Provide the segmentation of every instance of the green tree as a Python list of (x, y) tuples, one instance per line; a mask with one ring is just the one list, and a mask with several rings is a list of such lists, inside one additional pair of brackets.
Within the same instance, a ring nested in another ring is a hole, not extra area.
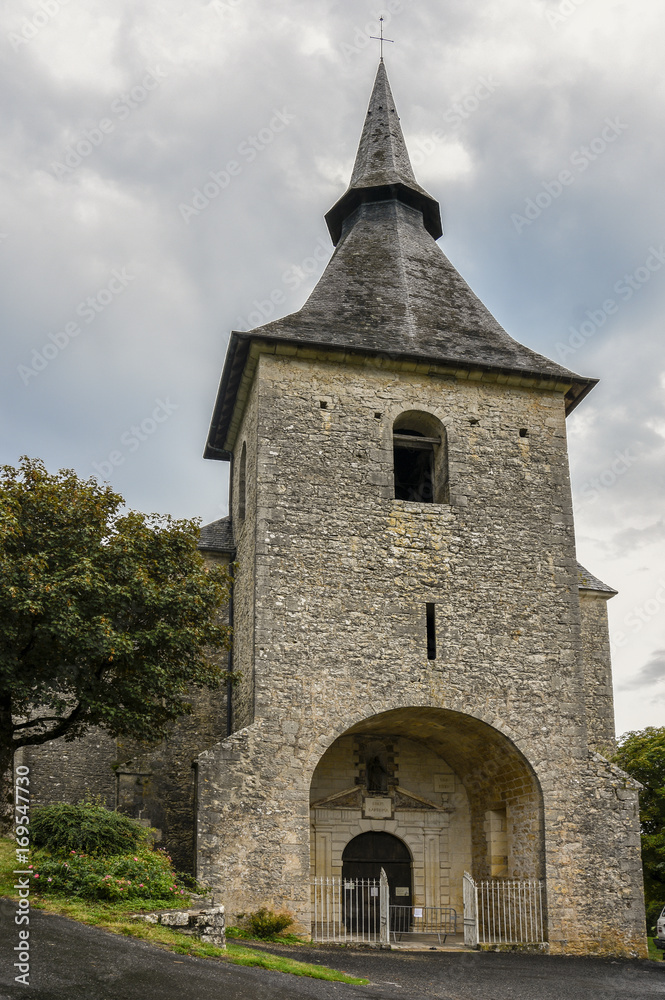
[(192, 711), (188, 698), (193, 688), (216, 687), (228, 678), (224, 669), (208, 653), (229, 647), (229, 627), (221, 621), (220, 609), (228, 596), (228, 574), (221, 568), (207, 569), (198, 548), (198, 522), (125, 511), (123, 497), (93, 479), (82, 481), (69, 469), (51, 476), (41, 461), (23, 458), (18, 468), (6, 466), (0, 470), (0, 773), (3, 782), (0, 824), (6, 830), (12, 815), (12, 761), (16, 749), (61, 738), (72, 741), (97, 725), (113, 736), (123, 735), (152, 742), (164, 736), (173, 720)]
[(643, 785), (639, 795), (643, 866), (647, 912), (647, 927), (651, 927), (657, 915), (665, 904), (665, 727), (648, 727), (643, 730), (628, 732), (621, 737), (617, 750), (612, 760)]

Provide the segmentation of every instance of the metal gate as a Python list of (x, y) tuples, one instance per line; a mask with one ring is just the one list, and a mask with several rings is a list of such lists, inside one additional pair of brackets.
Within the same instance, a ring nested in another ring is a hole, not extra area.
[(466, 872), (464, 872), (463, 881), (463, 892), (464, 914), (463, 920), (464, 934), (464, 945), (471, 948), (477, 948), (478, 944), (478, 910), (477, 887), (472, 877)]
[(312, 880), (312, 939), (319, 943), (361, 943), (388, 946), (391, 939), (396, 942), (422, 935), (436, 936), (440, 944), (448, 934), (456, 934), (457, 920), (455, 910), (449, 907), (419, 907), (391, 905), (389, 883), (385, 871), (382, 867), (379, 879), (316, 877)]
[[(390, 905), (388, 880), (382, 868), (380, 879), (344, 879), (337, 877), (317, 877), (312, 880), (312, 938), (315, 942), (354, 943), (389, 945), (392, 936), (395, 941), (407, 935), (422, 934), (435, 934), (439, 937), (456, 931), (456, 912), (449, 908), (403, 907)], [(492, 879), (476, 881), (465, 871), (463, 881), (464, 919), (464, 945), (475, 949), (480, 944), (542, 944), (545, 940), (543, 909), (543, 883), (539, 880)]]
[(380, 879), (344, 879), (337, 877), (317, 877), (312, 880), (312, 938), (314, 942), (388, 944), (389, 887), (385, 873), (382, 869)]
[(447, 936), (457, 934), (457, 914), (454, 908), (428, 906), (418, 907), (395, 905), (390, 905), (390, 932), (392, 940), (397, 943), (421, 935), (437, 939), (439, 944), (445, 943)]
[(541, 944), (545, 942), (545, 935), (543, 911), (543, 883), (539, 880), (492, 879), (476, 881), (465, 871), (463, 884), (464, 892), (464, 939), (467, 946), (476, 947), (480, 944)]

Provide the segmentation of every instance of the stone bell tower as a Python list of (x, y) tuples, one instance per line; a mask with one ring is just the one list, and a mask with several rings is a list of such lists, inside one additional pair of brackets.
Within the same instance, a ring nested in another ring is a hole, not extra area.
[(198, 759), (198, 874), (218, 890), (231, 913), (265, 904), (288, 907), (309, 928), (311, 874), (342, 876), (393, 864), (391, 894), (411, 906), (462, 906), (462, 875), (540, 879), (544, 883), (547, 935), (552, 952), (645, 954), (636, 785), (601, 755), (612, 745), (613, 725), (606, 603), (614, 591), (577, 567), (564, 419), (595, 385), (511, 339), (440, 251), (440, 207), (414, 177), (383, 61), (379, 66), (349, 188), (325, 217), (336, 249), (315, 290), (300, 311), (246, 333), (232, 332), (205, 456), (231, 462), (231, 516), (203, 530), (235, 557), (233, 733)]

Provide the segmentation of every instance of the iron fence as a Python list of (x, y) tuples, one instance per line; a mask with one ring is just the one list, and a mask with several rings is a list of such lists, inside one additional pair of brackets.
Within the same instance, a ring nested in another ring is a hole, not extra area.
[(545, 931), (543, 911), (543, 884), (541, 880), (495, 879), (476, 881), (466, 872), (464, 878), (464, 918), (465, 944), (475, 948), (478, 944), (540, 944), (545, 942)]
[(317, 877), (312, 880), (312, 908), (313, 912), (312, 939), (318, 942), (379, 944), (382, 936), (381, 907), (381, 885), (379, 879), (344, 879), (337, 877)]

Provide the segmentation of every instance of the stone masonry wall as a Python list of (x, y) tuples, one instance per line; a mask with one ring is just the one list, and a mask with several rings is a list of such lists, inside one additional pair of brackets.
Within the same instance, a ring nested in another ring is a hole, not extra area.
[[(562, 396), (557, 392), (526, 388), (501, 377), (496, 382), (440, 374), (423, 365), (341, 363), (309, 353), (309, 359), (262, 354), (255, 379), (257, 469), (255, 566), (241, 561), (242, 586), (255, 586), (255, 722), (200, 759), (207, 784), (198, 827), (202, 869), (223, 890), (228, 907), (287, 902), (304, 918), (308, 912), (309, 832), (309, 780), (321, 756), (337, 735), (383, 711), (417, 705), (444, 708), (484, 721), (512, 742), (530, 763), (541, 787), (546, 876), (562, 889), (549, 898), (550, 941), (553, 950), (574, 950), (593, 928), (614, 926), (618, 943), (628, 937), (625, 915), (589, 889), (583, 873), (590, 839), (613, 855), (621, 844), (606, 842), (601, 822), (580, 835), (591, 801), (572, 787), (587, 765), (585, 695), (571, 503)], [(450, 504), (419, 504), (392, 498), (392, 425), (400, 413), (414, 408), (434, 415), (446, 428), (450, 461)], [(438, 658), (427, 660), (424, 611), (426, 602), (435, 603)], [(608, 779), (600, 775), (595, 793), (601, 793)]]
[(116, 800), (116, 776), (111, 766), (116, 758), (115, 741), (101, 729), (95, 729), (80, 739), (70, 742), (60, 739), (41, 746), (26, 747), (15, 754), (15, 765), (24, 764), (30, 767), (30, 788), (32, 805), (36, 807), (61, 802), (75, 803), (85, 798), (101, 801), (107, 808), (115, 809)]
[(610, 754), (615, 744), (615, 731), (611, 660), (607, 611), (607, 596), (581, 591), (580, 598), (585, 694), (585, 706), (587, 721), (588, 739), (590, 748), (606, 755)]
[[(247, 405), (239, 431), (237, 452), (233, 465), (230, 506), (233, 520), (237, 562), (239, 566), (234, 585), (234, 643), (233, 656), (234, 670), (240, 677), (233, 691), (233, 729), (241, 729), (254, 721), (254, 627), (255, 609), (254, 568), (256, 560), (257, 437), (257, 394), (254, 386)], [(241, 451), (246, 445), (246, 499), (244, 520), (239, 515), (238, 493)]]
[(182, 717), (173, 727), (168, 737), (155, 747), (142, 747), (129, 740), (118, 740), (114, 766), (118, 776), (118, 807), (121, 812), (143, 821), (159, 830), (159, 846), (167, 850), (178, 870), (195, 873), (196, 867), (195, 811), (198, 792), (195, 764), (201, 751), (217, 744), (226, 732), (226, 694), (223, 687), (216, 691), (192, 692), (194, 714)]

